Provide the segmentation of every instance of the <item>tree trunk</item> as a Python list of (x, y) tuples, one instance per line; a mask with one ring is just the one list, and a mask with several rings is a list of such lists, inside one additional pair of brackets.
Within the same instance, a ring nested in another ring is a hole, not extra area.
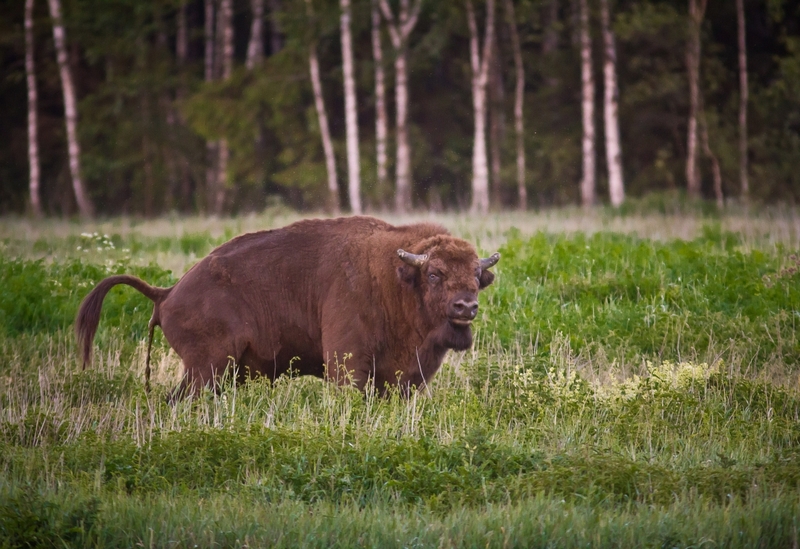
[(490, 180), (491, 194), (490, 204), (497, 209), (502, 209), (502, 142), (504, 138), (505, 128), (504, 105), (504, 88), (502, 78), (502, 70), (496, 32), (492, 49), (492, 59), (490, 63), (488, 88), (489, 92), (489, 143), (491, 176)]
[(517, 29), (513, 0), (505, 0), (505, 11), (511, 39), (516, 76), (515, 89), (514, 109), (516, 145), (517, 190), (518, 198), (518, 208), (523, 211), (527, 209), (526, 164), (524, 145), (523, 107), (525, 80), (520, 41)]
[(713, 152), (710, 146), (708, 134), (707, 120), (704, 113), (701, 112), (698, 125), (700, 138), (704, 152), (711, 162), (715, 196), (717, 207), (721, 210), (724, 206), (724, 199), (722, 187), (722, 182), (720, 165), (717, 157)]
[(388, 174), (387, 169), (387, 148), (388, 120), (386, 104), (385, 78), (383, 64), (383, 57), (381, 39), (381, 17), (377, 0), (372, 0), (372, 32), (371, 32), (375, 73), (376, 117), (376, 152), (377, 174), (377, 186), (380, 191), (387, 187)]
[(408, 138), (407, 115), (408, 109), (408, 91), (406, 57), (406, 51), (404, 47), (397, 55), (395, 62), (395, 77), (396, 81), (395, 92), (396, 124), (396, 210), (400, 213), (409, 211), (413, 206), (411, 176), (411, 152)]
[(686, 56), (689, 87), (689, 98), (690, 108), (687, 135), (687, 160), (686, 167), (687, 191), (691, 197), (699, 198), (701, 193), (700, 179), (697, 164), (699, 97), (700, 60), (701, 50), (700, 31), (707, 0), (689, 0), (689, 32)]
[[(215, 80), (215, 11), (214, 0), (205, 0), (204, 4), (205, 14), (204, 32), (205, 42), (204, 65), (204, 78), (205, 82), (211, 82)], [(218, 158), (217, 147), (217, 142), (210, 140), (206, 142), (206, 154), (207, 158), (206, 175), (206, 187), (205, 191), (206, 201), (206, 211), (213, 211), (214, 203), (214, 195), (217, 185), (217, 177), (216, 162)]]
[(336, 168), (336, 162), (323, 95), (316, 49), (316, 43), (313, 43), (309, 50), (309, 65), (313, 91), (325, 158), (328, 184), (328, 210), (335, 215), (340, 214), (340, 207)]
[(54, 40), (62, 87), (68, 144), (69, 164), (73, 189), (79, 210), (83, 217), (93, 217), (94, 209), (90, 199), (86, 192), (81, 178), (80, 157), (80, 148), (77, 131), (77, 105), (72, 76), (67, 56), (65, 32), (62, 19), (60, 0), (48, 0), (50, 13), (52, 19)]
[(558, 0), (548, 0), (544, 9), (546, 10), (544, 15), (545, 23), (544, 37), (542, 43), (542, 53), (546, 55), (550, 54), (556, 51), (558, 47), (558, 12), (559, 4)]
[(494, 38), (494, 0), (487, 0), (486, 5), (487, 9), (485, 33), (482, 56), (480, 51), (479, 36), (474, 9), (470, 0), (466, 1), (467, 8), (468, 24), (470, 32), (470, 58), (472, 73), (472, 88), (474, 115), (475, 119), (474, 131), (472, 191), (473, 192), (471, 209), (474, 213), (487, 214), (489, 208), (487, 155), (486, 154), (486, 90), (489, 64), (492, 55), (491, 48)]
[(713, 188), (717, 206), (720, 210), (724, 208), (724, 200), (720, 165), (717, 157), (710, 146), (707, 118), (705, 112), (703, 92), (701, 91), (699, 95), (699, 110), (698, 125), (699, 139), (705, 155), (710, 161), (712, 166)]
[(422, 0), (416, 0), (413, 5), (409, 7), (409, 0), (401, 0), (399, 13), (396, 20), (387, 0), (380, 0), (380, 7), (387, 24), (395, 55), (396, 150), (396, 183), (395, 206), (398, 213), (404, 213), (412, 208), (411, 159), (411, 151), (408, 139), (408, 94), (407, 71), (407, 46), (408, 38), (416, 24)]
[(601, 16), (601, 22), (604, 45), (604, 112), (605, 146), (608, 169), (610, 201), (613, 207), (618, 207), (624, 202), (624, 185), (621, 158), (621, 151), (618, 114), (618, 94), (615, 41), (611, 23), (609, 0), (600, 0)]
[(545, 63), (545, 69), (547, 73), (545, 80), (546, 84), (551, 88), (556, 88), (559, 84), (559, 78), (556, 76), (555, 55), (558, 49), (559, 37), (559, 0), (549, 0), (544, 7), (543, 19), (544, 33), (541, 50)]
[[(186, 13), (188, 4), (187, 0), (182, 0), (179, 6), (177, 16), (176, 51), (176, 59), (180, 78), (176, 93), (179, 103), (187, 96), (186, 69), (188, 58), (188, 49), (189, 43), (187, 18)], [(183, 211), (189, 211), (191, 207), (191, 187), (190, 168), (188, 160), (182, 152), (178, 152), (180, 157), (178, 163), (180, 182), (181, 207)], [(176, 118), (182, 126), (186, 124), (179, 111), (173, 107)]]
[(264, 0), (251, 0), (251, 4), (252, 20), (246, 60), (246, 68), (251, 70), (260, 63), (263, 57), (263, 51), (264, 47), (263, 38), (263, 26)]
[[(231, 77), (233, 66), (234, 43), (233, 28), (233, 11), (232, 0), (220, 0), (220, 18), (218, 30), (222, 33), (222, 41), (221, 46), (222, 54), (221, 58), (222, 79), (226, 80)], [(230, 153), (227, 140), (223, 138), (219, 141), (218, 150), (218, 159), (214, 210), (217, 215), (223, 214), (228, 185), (228, 176), (227, 171)]]
[(741, 193), (743, 200), (747, 201), (749, 194), (748, 167), (748, 141), (747, 120), (748, 86), (746, 39), (745, 30), (745, 18), (743, 0), (736, 0), (738, 36), (738, 50), (739, 72), (740, 92), (739, 115), (739, 149)]
[(595, 136), (594, 113), (594, 100), (595, 86), (592, 68), (592, 53), (587, 0), (580, 0), (580, 37), (581, 59), (582, 105), (582, 123), (583, 127), (582, 150), (582, 159), (583, 174), (581, 184), (581, 199), (583, 207), (591, 207), (595, 202)]
[(270, 54), (273, 55), (279, 52), (283, 46), (283, 37), (278, 16), (281, 10), (280, 0), (269, 0), (270, 12)]
[(357, 112), (357, 100), (355, 82), (351, 30), (351, 11), (350, 0), (340, 0), (341, 14), (340, 18), (345, 102), (345, 114), (348, 172), (348, 190), (351, 212), (358, 215), (362, 213), (360, 194), (360, 159)]
[(177, 63), (180, 68), (184, 67), (188, 58), (188, 28), (186, 12), (187, 8), (187, 0), (181, 0), (177, 12), (176, 46), (176, 57)]
[(42, 210), (40, 196), (40, 164), (38, 148), (38, 137), (37, 106), (38, 102), (34, 58), (33, 9), (35, 0), (26, 0), (24, 16), (25, 42), (26, 49), (25, 56), (26, 77), (28, 98), (28, 134), (29, 178), (30, 207), (34, 216), (38, 217), (42, 216)]
[[(153, 217), (155, 201), (155, 182), (153, 166), (153, 152), (148, 135), (149, 131), (145, 131), (142, 136), (142, 148), (144, 180), (144, 215), (147, 219)], [(149, 116), (149, 110), (144, 104), (145, 116)], [(142, 103), (147, 103), (146, 97)]]

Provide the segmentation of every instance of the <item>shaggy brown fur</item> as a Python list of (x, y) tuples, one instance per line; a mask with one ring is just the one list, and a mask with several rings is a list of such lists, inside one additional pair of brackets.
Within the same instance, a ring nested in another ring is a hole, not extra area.
[[(429, 382), (439, 368), (447, 349), (465, 350), (473, 344), (470, 323), (477, 310), (477, 292), (491, 284), (495, 276), (482, 266), (472, 244), (452, 236), (438, 224), (423, 223), (397, 227), (367, 216), (324, 220), (305, 220), (280, 229), (242, 235), (218, 247), (186, 273), (172, 289), (155, 288), (132, 276), (112, 276), (102, 281), (83, 301), (76, 322), (76, 331), (83, 353), (84, 365), (89, 359), (104, 297), (114, 284), (129, 284), (155, 302), (150, 330), (159, 325), (171, 346), (183, 360), (186, 375), (174, 395), (194, 394), (202, 387), (216, 382), (233, 361), (252, 375), (265, 375), (274, 379), (291, 368), (299, 373), (318, 376), (363, 388), (370, 377), (381, 392), (389, 385), (399, 385), (404, 392)], [(409, 265), (398, 257), (398, 249), (427, 256), (420, 266)]]

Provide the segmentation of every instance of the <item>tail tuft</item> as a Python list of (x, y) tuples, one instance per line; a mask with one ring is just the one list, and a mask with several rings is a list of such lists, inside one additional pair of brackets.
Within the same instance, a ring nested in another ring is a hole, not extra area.
[(157, 310), (159, 303), (170, 293), (171, 288), (163, 288), (153, 287), (136, 277), (128, 275), (115, 275), (107, 278), (100, 282), (86, 297), (80, 307), (76, 318), (75, 327), (76, 336), (82, 353), (83, 367), (91, 363), (91, 348), (99, 323), (103, 300), (112, 287), (119, 284), (126, 284), (136, 289), (154, 302)]

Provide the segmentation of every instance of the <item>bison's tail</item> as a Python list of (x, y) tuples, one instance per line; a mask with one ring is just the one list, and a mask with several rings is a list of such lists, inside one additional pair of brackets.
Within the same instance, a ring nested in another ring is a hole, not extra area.
[(102, 280), (84, 299), (79, 309), (75, 325), (76, 335), (81, 348), (84, 368), (91, 360), (91, 347), (98, 327), (103, 300), (111, 288), (119, 284), (125, 284), (133, 287), (155, 303), (156, 311), (153, 318), (157, 318), (158, 305), (169, 293), (172, 288), (162, 288), (151, 286), (137, 277), (126, 275), (115, 275)]

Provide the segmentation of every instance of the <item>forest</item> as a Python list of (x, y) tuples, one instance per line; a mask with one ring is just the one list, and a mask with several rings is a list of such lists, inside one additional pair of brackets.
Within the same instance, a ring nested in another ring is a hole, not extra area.
[(303, 211), (493, 211), (577, 204), (620, 204), (654, 193), (668, 193), (717, 203), (794, 204), (800, 195), (800, 27), (800, 0), (681, 1), (641, 0), (43, 0), (0, 0), (0, 213), (60, 216), (157, 215), (167, 213), (238, 214), (280, 204)]

